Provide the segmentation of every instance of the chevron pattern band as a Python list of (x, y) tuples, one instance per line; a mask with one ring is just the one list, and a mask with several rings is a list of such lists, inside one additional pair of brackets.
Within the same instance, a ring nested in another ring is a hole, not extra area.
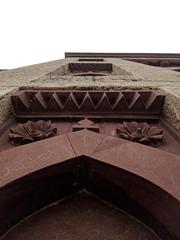
[(82, 116), (101, 116), (108, 117), (119, 118), (127, 116), (127, 118), (133, 117), (137, 115), (139, 118), (144, 117), (148, 118), (160, 116), (164, 101), (164, 96), (154, 91), (65, 91), (43, 90), (39, 91), (29, 90), (23, 90), (25, 91), (20, 91), (12, 96), (12, 101), (15, 109), (16, 117), (30, 116), (35, 117), (40, 116), (41, 118), (50, 116), (53, 117), (64, 117), (68, 116), (73, 117), (84, 115)]

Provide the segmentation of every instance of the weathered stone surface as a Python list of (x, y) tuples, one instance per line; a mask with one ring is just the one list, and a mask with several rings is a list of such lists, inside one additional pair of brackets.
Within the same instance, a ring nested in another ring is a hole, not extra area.
[(9, 181), (15, 180), (15, 179), (23, 176), (30, 172), (36, 171), (42, 168), (42, 167), (46, 167), (52, 164), (58, 163), (67, 159), (70, 159), (76, 156), (74, 153), (72, 148), (66, 135), (55, 137), (49, 139), (43, 140), (38, 142), (38, 145), (36, 145), (37, 142), (16, 147), (6, 151), (2, 151), (0, 155), (0, 186), (4, 185)]
[(161, 87), (160, 90), (164, 95), (165, 93), (166, 99), (164, 105), (164, 114), (165, 118), (167, 118), (172, 125), (179, 131), (180, 131), (180, 88), (175, 87), (171, 86), (172, 87)]
[(4, 87), (0, 88), (0, 124), (1, 124), (8, 118), (12, 115), (13, 115), (14, 111), (11, 101), (10, 96), (16, 91), (17, 91), (18, 88), (14, 87)]
[(149, 66), (131, 61), (127, 61), (116, 58), (107, 58), (103, 61), (113, 63), (113, 71), (112, 75), (106, 76), (68, 76), (64, 75), (67, 71), (67, 64), (71, 62), (77, 62), (77, 58), (66, 58), (66, 59), (49, 62), (0, 72), (0, 83), (1, 89), (0, 93), (2, 97), (0, 99), (0, 120), (1, 122), (6, 119), (11, 111), (9, 96), (13, 91), (19, 88), (44, 88), (75, 89), (96, 89), (107, 90), (130, 89), (157, 89), (163, 92), (167, 97), (165, 102), (164, 113), (174, 127), (179, 130), (180, 128), (179, 112), (180, 106), (180, 73), (162, 68)]
[(84, 130), (73, 132), (33, 143), (16, 147), (11, 149), (0, 152), (0, 187), (16, 179), (53, 164), (59, 163), (72, 158), (82, 156), (87, 156), (92, 158), (115, 166), (126, 170), (144, 178), (152, 182), (168, 192), (178, 199), (180, 199), (180, 187), (179, 189), (180, 177), (179, 173), (180, 165), (179, 156), (163, 151), (143, 145), (135, 143), (125, 140), (107, 136), (103, 134), (97, 133), (84, 129)]
[(179, 202), (180, 196), (180, 177), (179, 173), (180, 169), (180, 162), (178, 156), (146, 146), (120, 139), (107, 136), (87, 130), (83, 130), (52, 138), (14, 148), (0, 153), (0, 220), (2, 224), (0, 226), (0, 235), (4, 234), (8, 230), (24, 218), (50, 203), (64, 197), (68, 194), (78, 191), (84, 188), (105, 200), (111, 202), (117, 206), (140, 219), (145, 223), (153, 228), (162, 238), (167, 240), (174, 239), (179, 239), (180, 235), (179, 227), (180, 211), (180, 206)]
[(135, 219), (120, 211), (111, 205), (104, 202), (97, 198), (93, 195), (86, 192), (81, 192), (51, 205), (22, 222), (9, 232), (2, 240), (20, 240), (22, 237), (27, 240), (37, 240), (61, 239), (66, 240), (74, 239), (83, 240), (93, 240), (98, 239), (109, 240), (113, 239), (134, 240), (146, 239), (147, 240), (159, 240), (159, 238), (149, 229)]

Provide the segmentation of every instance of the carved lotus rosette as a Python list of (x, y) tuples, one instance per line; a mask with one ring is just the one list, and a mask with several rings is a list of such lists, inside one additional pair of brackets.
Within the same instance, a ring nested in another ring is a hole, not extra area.
[(46, 121), (40, 120), (36, 122), (34, 121), (29, 121), (24, 124), (18, 124), (18, 126), (9, 130), (9, 139), (10, 143), (16, 145), (20, 145), (25, 144), (44, 139), (55, 136), (57, 133), (57, 129), (56, 127), (52, 125), (51, 121)]
[(135, 142), (156, 147), (162, 144), (163, 138), (163, 129), (159, 128), (160, 127), (151, 126), (147, 123), (146, 122), (140, 123), (134, 121), (132, 122), (123, 122), (123, 124), (119, 125), (117, 129), (116, 128), (117, 135), (121, 138)]

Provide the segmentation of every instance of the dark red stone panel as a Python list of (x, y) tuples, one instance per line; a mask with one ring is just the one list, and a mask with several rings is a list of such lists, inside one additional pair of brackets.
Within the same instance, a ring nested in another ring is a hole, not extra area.
[[(171, 194), (176, 198), (180, 200), (180, 190), (179, 186), (180, 182), (180, 160), (178, 156), (156, 149), (135, 143), (130, 143), (126, 142), (126, 143), (115, 146), (109, 149), (105, 149), (101, 151), (95, 153), (90, 156), (93, 158), (101, 161), (126, 170), (142, 177), (152, 182)], [(99, 148), (102, 146), (100, 144)]]
[(180, 202), (162, 189), (155, 185), (151, 182), (147, 180), (129, 172), (119, 168), (105, 164), (94, 159), (87, 159), (88, 168), (89, 180), (86, 187), (88, 191), (92, 192), (101, 198), (117, 206), (123, 210), (136, 217), (149, 226), (160, 236), (165, 240), (179, 239), (180, 235), (179, 223), (180, 217)]
[(42, 169), (26, 175), (8, 184), (0, 189), (0, 236), (8, 231), (12, 227), (28, 216), (41, 209), (49, 204), (80, 190), (81, 188), (77, 182), (77, 178), (74, 172), (74, 164), (79, 160), (70, 159), (70, 160), (58, 163), (49, 167), (46, 167)]
[[(0, 191), (0, 234), (4, 233), (11, 227), (25, 217), (49, 203), (74, 191), (79, 190), (84, 187), (105, 199), (110, 201), (114, 200), (117, 205), (132, 214), (141, 219), (156, 230), (163, 238), (168, 240), (180, 238), (179, 224), (180, 216), (180, 159), (175, 155), (152, 148), (120, 139), (107, 136), (87, 130), (83, 130), (52, 138), (14, 148), (0, 153), (0, 182), (1, 186)], [(163, 233), (167, 232), (167, 236)], [(135, 206), (137, 209), (133, 210)]]
[(68, 139), (67, 139), (66, 135), (60, 135), (62, 136), (55, 137), (48, 139), (29, 144), (24, 145), (7, 150), (0, 152), (0, 187), (25, 175), (29, 174), (33, 172), (46, 167), (75, 157), (75, 155), (71, 146)]
[(84, 129), (84, 130), (74, 132), (67, 134), (67, 136), (69, 140), (76, 155), (76, 156), (87, 155), (91, 155), (102, 141), (105, 136), (106, 135), (95, 133), (95, 132)]

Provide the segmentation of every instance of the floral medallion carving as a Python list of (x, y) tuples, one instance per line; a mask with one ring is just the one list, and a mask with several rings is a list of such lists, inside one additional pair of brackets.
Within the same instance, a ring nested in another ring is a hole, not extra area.
[(18, 124), (18, 126), (10, 129), (9, 132), (9, 142), (12, 144), (16, 145), (20, 145), (25, 144), (44, 139), (55, 136), (57, 133), (57, 128), (53, 125), (52, 125), (51, 121), (46, 121), (41, 120), (37, 121), (29, 121), (23, 124)]
[(145, 122), (141, 123), (139, 123), (134, 121), (132, 122), (123, 122), (123, 124), (119, 125), (117, 129), (116, 130), (117, 135), (121, 138), (135, 142), (156, 147), (162, 144), (163, 138), (163, 129), (160, 128), (155, 126), (152, 126)]

